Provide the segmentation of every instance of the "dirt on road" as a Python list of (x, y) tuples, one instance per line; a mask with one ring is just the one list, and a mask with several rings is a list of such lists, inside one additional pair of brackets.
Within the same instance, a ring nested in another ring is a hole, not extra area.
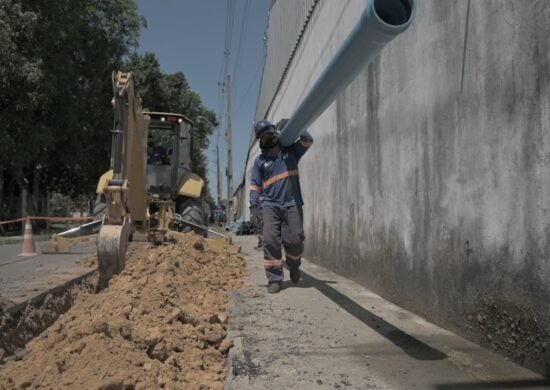
[(152, 247), (143, 247), (129, 255), (125, 270), (112, 280), (108, 288), (99, 294), (82, 293), (77, 298), (74, 306), (45, 331), (26, 346), (27, 353), (21, 360), (10, 362), (0, 370), (0, 388), (14, 388), (135, 389), (165, 388), (170, 389), (222, 389), (225, 373), (225, 358), (232, 342), (226, 339), (227, 318), (225, 311), (227, 292), (239, 287), (244, 273), (244, 260), (233, 246), (212, 242), (190, 233), (174, 244)]

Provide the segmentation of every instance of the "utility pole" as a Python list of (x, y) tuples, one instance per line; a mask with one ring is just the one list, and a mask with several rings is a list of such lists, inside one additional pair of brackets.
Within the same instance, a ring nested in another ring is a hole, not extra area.
[(221, 184), (220, 165), (219, 146), (218, 142), (217, 141), (216, 146), (216, 151), (217, 171), (217, 205), (221, 205), (221, 199), (222, 195)]
[(217, 202), (216, 206), (221, 205), (222, 194), (221, 183), (220, 165), (219, 148), (220, 137), (221, 135), (217, 125), (216, 126), (205, 117), (203, 116), (197, 116), (197, 120), (203, 121), (210, 125), (214, 129), (216, 130), (216, 151), (217, 181)]
[(227, 219), (228, 223), (233, 223), (233, 191), (232, 178), (233, 174), (232, 167), (232, 145), (231, 112), (231, 92), (230, 77), (231, 76), (227, 75), (227, 93), (228, 99), (227, 106), (227, 128), (226, 132), (227, 154), (227, 171), (226, 171), (228, 190), (228, 200), (227, 198), (228, 205), (227, 209), (229, 215)]

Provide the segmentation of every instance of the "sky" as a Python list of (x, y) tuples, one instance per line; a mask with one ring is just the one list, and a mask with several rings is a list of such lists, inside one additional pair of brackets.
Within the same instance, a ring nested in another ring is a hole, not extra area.
[[(138, 53), (153, 52), (159, 61), (162, 71), (166, 73), (183, 72), (192, 90), (199, 94), (205, 106), (216, 113), (218, 121), (222, 124), (216, 129), (220, 135), (211, 137), (208, 158), (210, 189), (212, 196), (216, 198), (216, 162), (215, 153), (216, 143), (219, 142), (223, 197), (227, 197), (227, 185), (225, 175), (227, 152), (225, 137), (227, 113), (227, 94), (223, 95), (218, 84), (223, 78), (224, 50), (228, 41), (229, 53), (227, 71), (231, 79), (231, 84), (233, 167), (233, 191), (242, 180), (258, 96), (265, 55), (264, 36), (266, 31), (268, 12), (272, 0), (137, 0), (138, 12), (147, 20), (147, 28), (141, 30)], [(233, 14), (233, 29), (226, 27)]]

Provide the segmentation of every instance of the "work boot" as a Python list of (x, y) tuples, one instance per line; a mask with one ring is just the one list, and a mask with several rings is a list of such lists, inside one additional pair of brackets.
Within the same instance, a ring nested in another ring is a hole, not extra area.
[(268, 285), (268, 292), (272, 294), (279, 293), (281, 289), (281, 282), (270, 282)]
[(291, 268), (290, 271), (290, 278), (292, 282), (292, 283), (296, 284), (299, 282), (301, 273), (299, 268)]

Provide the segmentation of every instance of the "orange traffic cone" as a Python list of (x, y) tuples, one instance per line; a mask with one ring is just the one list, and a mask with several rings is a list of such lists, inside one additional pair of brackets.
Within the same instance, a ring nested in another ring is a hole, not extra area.
[(18, 256), (35, 256), (39, 254), (36, 253), (32, 229), (32, 225), (29, 217), (27, 217), (25, 227), (23, 239), (22, 252)]

